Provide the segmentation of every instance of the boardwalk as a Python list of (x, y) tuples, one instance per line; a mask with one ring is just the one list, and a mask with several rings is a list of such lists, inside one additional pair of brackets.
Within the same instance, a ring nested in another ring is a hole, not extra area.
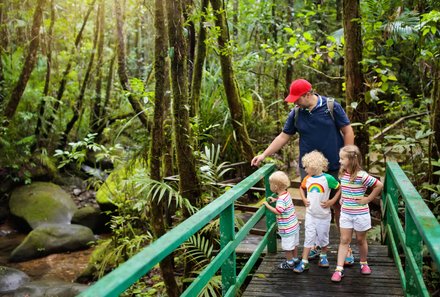
[[(369, 245), (369, 264), (373, 272), (370, 276), (362, 276), (359, 271), (359, 256), (357, 246), (353, 245), (356, 262), (354, 266), (345, 268), (345, 276), (341, 283), (333, 283), (330, 279), (336, 263), (338, 235), (335, 226), (332, 226), (331, 235), (331, 249), (328, 255), (330, 263), (330, 268), (326, 269), (318, 267), (317, 260), (311, 260), (310, 270), (301, 274), (296, 274), (292, 271), (280, 270), (276, 266), (285, 258), (281, 250), (276, 254), (270, 254), (266, 255), (252, 279), (246, 288), (243, 296), (249, 297), (262, 296), (312, 296), (316, 297), (331, 296), (404, 296), (397, 270), (393, 259), (387, 256), (387, 247), (382, 245)], [(303, 240), (303, 232), (301, 232), (301, 243)]]

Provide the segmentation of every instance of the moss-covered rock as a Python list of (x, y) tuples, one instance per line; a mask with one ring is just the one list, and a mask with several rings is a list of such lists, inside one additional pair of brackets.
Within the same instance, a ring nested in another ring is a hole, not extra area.
[(72, 297), (76, 296), (86, 290), (90, 286), (79, 284), (66, 282), (62, 281), (48, 280), (41, 280), (39, 281), (31, 282), (26, 284), (14, 292), (14, 297), (23, 296), (44, 297), (48, 296), (65, 297)]
[(28, 275), (21, 271), (16, 269), (3, 266), (0, 266), (0, 293), (10, 292), (15, 290), (24, 284), (30, 281), (30, 279)]
[(101, 233), (108, 230), (106, 223), (110, 220), (109, 216), (103, 213), (98, 209), (91, 206), (85, 206), (85, 207), (78, 209), (74, 214), (72, 219), (72, 223), (85, 226), (91, 229), (95, 233)]
[(136, 164), (128, 166), (127, 165), (119, 167), (113, 171), (99, 189), (96, 194), (96, 200), (99, 205), (104, 207), (100, 208), (105, 209), (112, 208), (108, 205), (115, 205), (120, 202), (124, 201), (127, 194), (127, 190), (132, 188), (125, 182), (131, 178), (134, 175), (136, 171), (142, 169), (140, 162), (136, 162)]
[(69, 224), (45, 224), (47, 225), (42, 225), (31, 231), (19, 246), (12, 251), (10, 258), (11, 261), (23, 261), (48, 255), (53, 253), (73, 251), (88, 248), (91, 242), (96, 241), (92, 230), (84, 226)]
[(75, 204), (68, 193), (64, 191), (61, 187), (52, 183), (44, 182), (35, 182), (29, 185), (22, 186), (14, 190), (9, 201), (9, 207), (12, 214), (23, 219), (34, 229), (40, 225), (49, 223), (68, 224), (70, 223), (73, 215), (77, 208)]

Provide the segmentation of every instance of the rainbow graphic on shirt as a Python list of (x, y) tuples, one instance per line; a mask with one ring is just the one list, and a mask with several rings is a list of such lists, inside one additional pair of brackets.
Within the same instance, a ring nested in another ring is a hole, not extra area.
[(322, 185), (317, 183), (312, 183), (308, 188), (308, 192), (311, 192), (324, 193), (324, 189)]

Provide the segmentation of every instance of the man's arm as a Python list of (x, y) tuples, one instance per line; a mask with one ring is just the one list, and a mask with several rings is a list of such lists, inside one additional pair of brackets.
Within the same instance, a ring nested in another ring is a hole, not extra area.
[(289, 140), (291, 136), (291, 135), (281, 132), (272, 142), (266, 149), (263, 153), (259, 155), (254, 157), (251, 162), (251, 166), (258, 166), (262, 160), (263, 161), (265, 157), (269, 156), (275, 153), (281, 149)]
[(344, 141), (344, 145), (353, 145), (354, 143), (354, 133), (353, 129), (350, 124), (345, 126), (340, 129), (343, 135)]

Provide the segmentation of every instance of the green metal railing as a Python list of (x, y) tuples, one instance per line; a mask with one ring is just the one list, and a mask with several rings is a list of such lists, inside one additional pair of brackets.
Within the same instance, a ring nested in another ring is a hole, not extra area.
[[(266, 164), (251, 175), (192, 216), (174, 228), (114, 270), (105, 276), (78, 296), (85, 297), (118, 296), (147, 273), (157, 264), (217, 216), (220, 216), (220, 241), (221, 249), (213, 260), (182, 294), (182, 296), (197, 296), (215, 273), (221, 268), (223, 296), (234, 296), (257, 261), (266, 246), (268, 252), (275, 253), (277, 249), (276, 244), (276, 217), (264, 207), (260, 208), (239, 231), (235, 234), (234, 217), (234, 202), (259, 181), (264, 179), (267, 198), (272, 194), (269, 187), (268, 177), (276, 169), (274, 164)], [(238, 275), (237, 274), (235, 249), (255, 225), (266, 214), (267, 232)]]
[[(383, 204), (382, 211), (384, 220), (383, 223), (385, 235), (385, 241), (388, 246), (389, 253), (393, 255), (396, 265), (398, 269), (403, 288), (406, 296), (430, 296), (424, 281), (422, 272), (423, 258), (423, 244), (428, 249), (430, 257), (435, 263), (437, 267), (440, 267), (440, 228), (439, 223), (421, 197), (397, 163), (393, 162), (387, 162), (385, 184), (382, 199)], [(399, 197), (403, 198), (404, 216), (403, 227), (398, 215)], [(402, 251), (404, 256), (404, 266), (401, 260), (401, 255)]]

